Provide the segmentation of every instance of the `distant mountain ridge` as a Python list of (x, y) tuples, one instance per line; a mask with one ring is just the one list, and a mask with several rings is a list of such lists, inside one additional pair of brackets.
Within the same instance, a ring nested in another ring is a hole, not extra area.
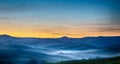
[(76, 45), (81, 44), (88, 44), (86, 45), (90, 44), (88, 45), (101, 46), (108, 46), (120, 44), (120, 36), (105, 36), (91, 37), (76, 38), (72, 38), (65, 36), (64, 36), (60, 38), (40, 38), (26, 37), (16, 37), (4, 34), (5, 35), (0, 35), (0, 43), (4, 42), (5, 43), (11, 43), (9, 42), (14, 43), (20, 43), (27, 44), (25, 43), (32, 44), (41, 44), (39, 43), (47, 45), (48, 44), (55, 44), (53, 45), (57, 44), (61, 44), (59, 45), (65, 44), (63, 45), (74, 44), (78, 44)]
[[(77, 39), (88, 38), (99, 38), (112, 37), (120, 37), (120, 36), (88, 36), (80, 38)], [(1, 34), (0, 37), (10, 37), (23, 38), (37, 38), (35, 37), (19, 37), (13, 36), (6, 34)], [(75, 39), (73, 37), (63, 36), (59, 38), (62, 38), (67, 39), (68, 38)], [(58, 39), (56, 38), (42, 38), (38, 37), (41, 39)]]
[[(60, 38), (41, 38), (25, 37), (16, 37), (8, 35), (0, 35), (0, 59), (4, 58), (7, 59), (11, 60), (11, 57), (13, 61), (15, 59), (21, 62), (26, 60), (23, 59), (27, 59), (27, 61), (31, 59), (37, 59), (44, 60), (50, 62), (56, 62), (68, 60), (75, 60), (87, 58), (95, 58), (99, 56), (100, 57), (107, 57), (120, 56), (120, 50), (119, 52), (120, 46), (120, 36), (115, 36), (105, 37), (101, 36), (97, 37), (92, 37), (76, 38), (72, 38), (65, 36), (64, 36)], [(22, 60), (19, 59), (23, 58), (22, 59)]]
[(12, 37), (12, 36), (5, 34), (1, 35), (0, 36), (0, 37), (4, 37), (9, 38), (7, 37)]
[(64, 36), (60, 38), (35, 38), (23, 37), (25, 38), (19, 37), (15, 37), (8, 35), (0, 35), (0, 43), (13, 44), (18, 44), (27, 45), (39, 47), (44, 47), (52, 49), (58, 49), (62, 50), (60, 49), (69, 50), (80, 50), (95, 49), (103, 49), (101, 48), (105, 49), (103, 48), (110, 49), (120, 49), (120, 47), (117, 46), (120, 45), (120, 36), (109, 36), (111, 37), (106, 36), (106, 37), (104, 36), (92, 37), (76, 38), (72, 38), (65, 36)]

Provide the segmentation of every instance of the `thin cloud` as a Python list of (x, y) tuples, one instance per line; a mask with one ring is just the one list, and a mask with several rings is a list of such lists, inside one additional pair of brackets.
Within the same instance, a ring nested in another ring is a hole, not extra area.
[(105, 23), (101, 24), (99, 28), (97, 28), (98, 31), (109, 32), (120, 32), (120, 0), (111, 0), (112, 2), (111, 11), (110, 9), (110, 14), (108, 14), (109, 17), (103, 20), (106, 21)]
[(106, 27), (104, 28), (99, 28), (98, 31), (107, 32), (120, 32), (120, 28), (119, 27), (115, 28), (117, 27)]
[(78, 36), (83, 34), (77, 34), (73, 33), (75, 34), (69, 33), (60, 33), (54, 32), (50, 34), (57, 35), (69, 35)]
[(0, 17), (0, 20), (4, 20), (9, 19), (8, 17)]
[(6, 1), (0, 0), (0, 12), (16, 12), (21, 11), (30, 10), (31, 9), (32, 10), (35, 6), (35, 5), (31, 3), (33, 2), (29, 2), (28, 0), (22, 0), (24, 1), (20, 0), (4, 0)]

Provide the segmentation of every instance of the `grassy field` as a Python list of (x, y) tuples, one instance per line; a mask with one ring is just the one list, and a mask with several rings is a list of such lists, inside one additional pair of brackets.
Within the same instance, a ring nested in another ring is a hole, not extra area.
[(76, 60), (70, 61), (66, 61), (55, 63), (49, 63), (52, 64), (120, 64), (120, 57), (115, 57), (113, 58), (108, 58), (100, 59), (96, 59), (84, 60)]

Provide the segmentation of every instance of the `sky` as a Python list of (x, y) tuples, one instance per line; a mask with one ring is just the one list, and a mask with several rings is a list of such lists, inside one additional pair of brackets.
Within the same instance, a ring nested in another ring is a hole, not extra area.
[(120, 1), (118, 0), (0, 0), (0, 34), (8, 34), (13, 36), (24, 37), (34, 37), (49, 38), (53, 38), (65, 36), (73, 37), (77, 37), (96, 36), (120, 36)]

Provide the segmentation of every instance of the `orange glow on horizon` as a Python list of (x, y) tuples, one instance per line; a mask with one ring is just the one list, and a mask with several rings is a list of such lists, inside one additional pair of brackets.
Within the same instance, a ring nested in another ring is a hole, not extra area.
[(118, 33), (113, 34), (115, 33), (105, 33), (101, 32), (103, 33), (97, 32), (99, 33), (84, 33), (80, 35), (73, 35), (75, 34), (68, 35), (64, 35), (60, 34), (62, 35), (57, 35), (44, 33), (0, 33), (0, 35), (6, 34), (11, 36), (18, 37), (29, 37), (42, 38), (59, 38), (65, 36), (67, 36), (73, 38), (79, 38), (93, 36), (93, 37), (102, 36), (120, 36), (120, 34)]
[(0, 35), (5, 34), (6, 34), (17, 37), (29, 37), (44, 38), (58, 38), (64, 36), (66, 36), (74, 38), (80, 38), (90, 36), (120, 36), (120, 35), (119, 31), (112, 31), (114, 30), (106, 31), (99, 31), (98, 27), (101, 27), (96, 25), (91, 25), (75, 26), (70, 26), (72, 25), (68, 26), (61, 26), (63, 27), (59, 26), (47, 26), (49, 25), (45, 26), (47, 25), (43, 26), (45, 25), (41, 26), (43, 25), (37, 26), (35, 24), (35, 26), (19, 24), (1, 24), (0, 27)]

